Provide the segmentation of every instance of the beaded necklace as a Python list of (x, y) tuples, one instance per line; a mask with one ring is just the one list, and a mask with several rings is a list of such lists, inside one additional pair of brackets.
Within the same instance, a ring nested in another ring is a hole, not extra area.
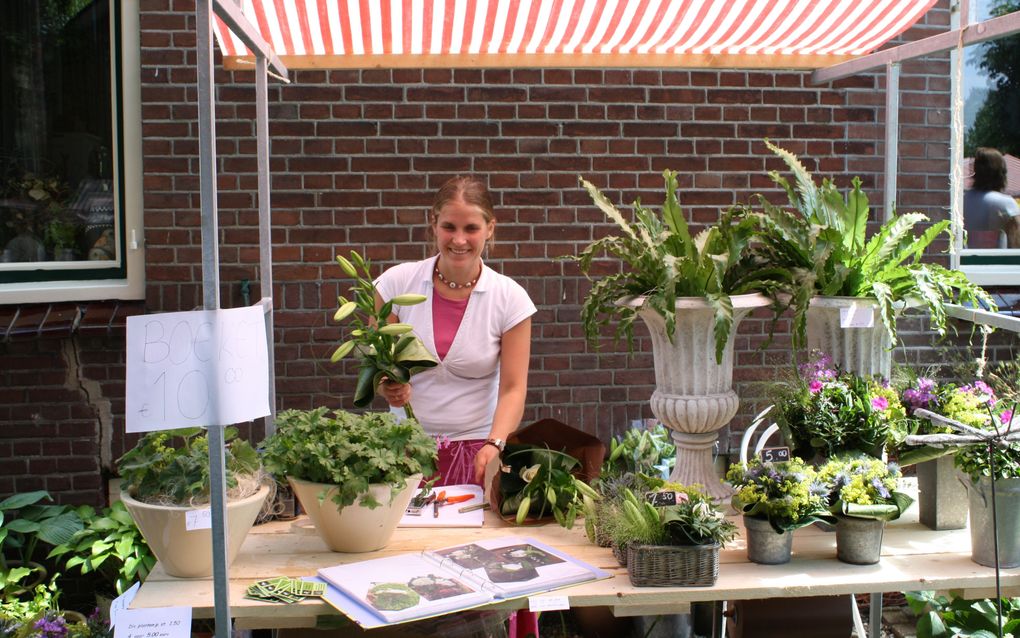
[(475, 285), (480, 277), (481, 267), (479, 271), (479, 275), (469, 282), (462, 284), (446, 279), (441, 272), (438, 266), (438, 260), (437, 260), (434, 271), (438, 279), (444, 284), (453, 289), (469, 288)]

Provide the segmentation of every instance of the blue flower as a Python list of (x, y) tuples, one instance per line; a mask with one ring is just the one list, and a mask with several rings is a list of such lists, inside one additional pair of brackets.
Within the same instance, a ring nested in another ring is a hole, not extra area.
[(887, 499), (891, 498), (891, 494), (879, 478), (873, 478), (871, 483), (881, 497)]

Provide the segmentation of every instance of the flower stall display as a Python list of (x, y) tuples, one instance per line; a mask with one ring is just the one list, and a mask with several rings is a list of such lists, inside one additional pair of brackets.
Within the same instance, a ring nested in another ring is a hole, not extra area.
[(797, 377), (778, 386), (777, 391), (780, 397), (777, 403), (783, 434), (792, 445), (794, 454), (806, 460), (821, 459), (844, 453), (862, 453), (879, 458), (898, 428), (902, 428), (906, 413), (900, 402), (898, 394), (887, 382), (874, 378), (867, 378), (835, 368), (830, 355), (815, 352), (809, 361), (799, 366)]
[(873, 564), (880, 560), (882, 539), (885, 523), (900, 517), (914, 500), (909, 496), (897, 491), (899, 479), (903, 476), (898, 465), (862, 455), (832, 457), (818, 469), (818, 478), (829, 487), (828, 501), (830, 510), (836, 517), (837, 558), (842, 561), (855, 564)]
[(753, 562), (767, 564), (780, 564), (790, 561), (794, 530), (819, 521), (835, 523), (827, 508), (828, 488), (818, 479), (815, 469), (794, 456), (789, 461), (767, 462), (757, 459), (732, 466), (727, 473), (727, 479), (736, 490), (731, 502), (736, 511), (742, 513), (746, 531), (748, 558)]

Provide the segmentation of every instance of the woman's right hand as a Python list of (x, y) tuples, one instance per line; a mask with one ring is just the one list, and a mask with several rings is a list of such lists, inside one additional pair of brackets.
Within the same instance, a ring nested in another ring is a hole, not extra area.
[(384, 398), (391, 407), (402, 407), (409, 402), (411, 395), (411, 385), (408, 383), (399, 383), (385, 378), (379, 384), (378, 391)]

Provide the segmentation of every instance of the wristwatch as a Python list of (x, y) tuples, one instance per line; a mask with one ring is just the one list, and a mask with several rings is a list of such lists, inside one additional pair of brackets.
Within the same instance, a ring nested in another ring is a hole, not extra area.
[(484, 445), (491, 445), (497, 448), (500, 453), (503, 453), (506, 443), (503, 439), (495, 438), (490, 438), (485, 441)]

